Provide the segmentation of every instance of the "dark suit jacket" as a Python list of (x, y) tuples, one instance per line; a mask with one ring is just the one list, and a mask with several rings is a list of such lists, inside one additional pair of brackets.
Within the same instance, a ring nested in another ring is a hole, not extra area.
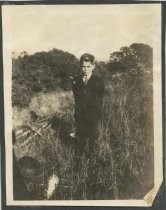
[(85, 127), (85, 123), (89, 128), (90, 129), (96, 129), (98, 122), (101, 117), (102, 109), (103, 97), (104, 89), (104, 85), (103, 81), (101, 77), (94, 73), (93, 73), (88, 82), (85, 86), (82, 76), (77, 76), (73, 82), (73, 92), (75, 100), (75, 115), (76, 123), (77, 123), (81, 126)]

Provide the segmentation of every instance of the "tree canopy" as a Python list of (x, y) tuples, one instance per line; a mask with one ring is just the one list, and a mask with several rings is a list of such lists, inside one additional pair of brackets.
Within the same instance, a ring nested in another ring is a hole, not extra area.
[(114, 52), (110, 54), (110, 59), (108, 63), (108, 70), (113, 73), (119, 72), (123, 72), (124, 73), (129, 71), (132, 72), (140, 73), (143, 72), (148, 72), (152, 71), (153, 64), (152, 60), (153, 62), (152, 56), (153, 56), (152, 52), (152, 48), (149, 45), (137, 43), (134, 43), (128, 47), (126, 46), (121, 48), (120, 51)]

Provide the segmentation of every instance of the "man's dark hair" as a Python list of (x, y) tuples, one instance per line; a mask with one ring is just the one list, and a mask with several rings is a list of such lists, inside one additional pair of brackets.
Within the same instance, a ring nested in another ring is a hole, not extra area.
[(80, 64), (84, 63), (83, 62), (83, 61), (90, 62), (92, 64), (94, 64), (95, 60), (95, 57), (93, 55), (87, 53), (83, 54), (80, 58)]

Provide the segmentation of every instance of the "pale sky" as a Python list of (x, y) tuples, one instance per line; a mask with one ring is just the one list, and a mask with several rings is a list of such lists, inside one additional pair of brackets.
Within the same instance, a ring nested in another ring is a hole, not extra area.
[(156, 5), (159, 9), (159, 5), (150, 4), (152, 5), (139, 4), (139, 5), (80, 5), (65, 5), (37, 6), (33, 5), (29, 6), (25, 5), (19, 6), (3, 6), (3, 27), (7, 33), (8, 42), (11, 42), (12, 47), (12, 51), (16, 52), (17, 54), (23, 51), (26, 51), (30, 54), (41, 51), (47, 51), (56, 48), (73, 54), (79, 58), (83, 53), (88, 52), (94, 54), (97, 59), (107, 61), (109, 58), (110, 53), (118, 50), (122, 47), (131, 45), (133, 43), (143, 43), (151, 45), (153, 48), (154, 23), (155, 15), (157, 15), (156, 10)]

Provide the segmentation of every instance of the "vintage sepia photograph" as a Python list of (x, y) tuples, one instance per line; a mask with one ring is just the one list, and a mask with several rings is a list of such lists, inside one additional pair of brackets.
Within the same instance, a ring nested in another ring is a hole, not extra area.
[(7, 204), (12, 205), (74, 205), (95, 206), (99, 205), (114, 206), (151, 206), (162, 182), (162, 137), (161, 52), (161, 4), (121, 4), (117, 5), (2, 5), (3, 49), (4, 76), (5, 126), (6, 172), (6, 188)]

